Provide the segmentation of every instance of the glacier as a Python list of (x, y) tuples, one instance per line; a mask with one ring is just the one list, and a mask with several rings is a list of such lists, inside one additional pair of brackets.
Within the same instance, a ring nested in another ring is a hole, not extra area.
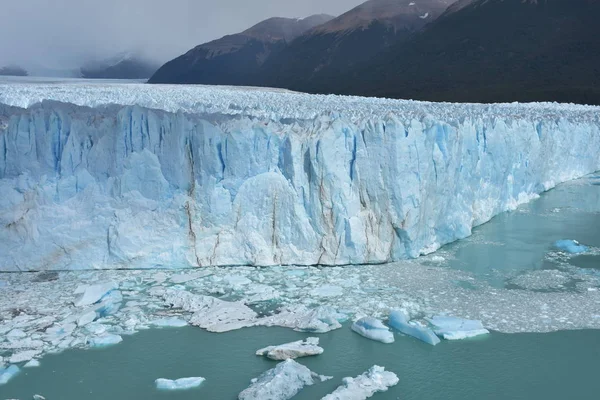
[[(24, 271), (147, 268), (184, 268), (214, 266), (328, 265), (375, 264), (427, 255), (445, 244), (470, 235), (473, 228), (561, 183), (600, 170), (600, 108), (588, 106), (549, 104), (464, 105), (350, 97), (311, 95), (274, 90), (203, 87), (148, 86), (139, 84), (43, 83), (0, 83), (0, 271)], [(326, 295), (337, 296), (339, 291), (328, 290)]]

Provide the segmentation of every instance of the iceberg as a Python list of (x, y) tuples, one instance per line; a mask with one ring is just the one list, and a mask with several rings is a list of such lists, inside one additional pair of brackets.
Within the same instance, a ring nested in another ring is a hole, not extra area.
[(559, 240), (554, 243), (554, 247), (561, 251), (573, 254), (580, 254), (589, 251), (588, 247), (579, 243), (578, 241), (574, 240)]
[(419, 324), (419, 323), (413, 321), (409, 321), (405, 313), (401, 311), (392, 311), (389, 317), (388, 324), (393, 328), (406, 335), (411, 336), (431, 345), (436, 345), (441, 341), (432, 330)]
[[(0, 271), (169, 268), (241, 265), (336, 265), (380, 263), (418, 257), (471, 234), (473, 228), (559, 184), (600, 170), (600, 126), (597, 107), (551, 104), (442, 104), (407, 101), (209, 87), (180, 87), (79, 83), (0, 83), (0, 243)], [(315, 296), (338, 296), (342, 291), (334, 286), (316, 291)]]
[(370, 317), (363, 317), (354, 323), (351, 327), (352, 330), (367, 338), (384, 343), (394, 343), (394, 336), (392, 332), (390, 332), (388, 327), (383, 324), (380, 320)]
[(276, 367), (265, 372), (258, 377), (252, 380), (252, 384), (238, 395), (238, 400), (286, 400), (291, 398), (297, 394), (304, 386), (311, 385), (330, 378), (317, 375), (306, 367), (290, 359), (289, 359), (278, 364)]
[(0, 367), (0, 385), (4, 385), (5, 384), (14, 377), (20, 372), (20, 369), (15, 365), (11, 365), (5, 368)]
[(189, 377), (187, 378), (182, 378), (175, 380), (171, 380), (163, 378), (156, 379), (155, 381), (157, 389), (164, 390), (187, 390), (193, 388), (199, 387), (206, 379), (202, 377)]
[(343, 384), (330, 394), (322, 398), (322, 400), (363, 400), (372, 397), (375, 393), (387, 391), (389, 387), (395, 386), (399, 381), (398, 377), (393, 372), (385, 371), (385, 368), (375, 365), (363, 374), (355, 378), (347, 377), (343, 379)]
[(483, 327), (482, 321), (472, 320), (449, 316), (435, 316), (427, 320), (433, 327), (433, 331), (439, 336), (447, 340), (459, 340), (489, 334), (489, 331)]
[(270, 359), (278, 361), (322, 354), (324, 352), (323, 348), (319, 347), (319, 338), (314, 337), (310, 337), (306, 339), (276, 346), (270, 346), (256, 351), (256, 355), (264, 356)]

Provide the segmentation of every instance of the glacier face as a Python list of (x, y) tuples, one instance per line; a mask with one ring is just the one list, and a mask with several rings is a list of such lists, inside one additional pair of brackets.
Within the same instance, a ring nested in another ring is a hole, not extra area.
[(455, 105), (223, 88), (128, 85), (0, 84), (0, 271), (105, 268), (178, 268), (214, 265), (333, 265), (379, 263), (427, 254), (442, 245), (470, 235), (472, 228), (564, 181), (600, 170), (600, 122), (598, 108), (572, 105)]

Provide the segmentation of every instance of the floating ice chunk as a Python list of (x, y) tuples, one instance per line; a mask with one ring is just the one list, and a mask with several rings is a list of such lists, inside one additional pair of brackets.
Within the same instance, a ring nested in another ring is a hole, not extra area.
[(319, 338), (314, 337), (310, 337), (302, 341), (302, 340), (275, 346), (270, 346), (256, 351), (256, 355), (261, 355), (273, 360), (282, 360), (291, 359), (322, 354), (324, 350), (318, 346), (319, 342)]
[(323, 377), (311, 371), (306, 367), (290, 359), (289, 359), (278, 364), (276, 367), (265, 372), (258, 377), (252, 380), (252, 384), (238, 395), (238, 400), (286, 400), (291, 398), (297, 394), (304, 386), (310, 385), (330, 378), (328, 377)]
[(378, 392), (385, 392), (391, 387), (396, 385), (399, 381), (398, 377), (393, 372), (385, 371), (385, 368), (375, 365), (363, 374), (355, 378), (347, 377), (343, 379), (343, 385), (339, 386), (334, 392), (322, 398), (322, 400), (363, 400), (369, 398)]
[[(108, 282), (104, 283), (93, 285), (86, 287), (81, 297), (74, 303), (76, 307), (90, 305), (99, 302), (102, 298), (108, 294), (113, 290), (118, 288), (118, 285), (114, 282)], [(76, 292), (81, 290), (81, 288), (77, 288)]]
[(27, 335), (23, 330), (19, 329), (14, 329), (9, 332), (8, 333), (6, 336), (9, 340), (12, 339), (16, 339), (26, 337)]
[(32, 359), (24, 365), (24, 368), (31, 368), (38, 367), (40, 366), (40, 362), (38, 360), (34, 359)]
[(192, 281), (210, 275), (210, 272), (197, 272), (193, 273), (189, 273), (174, 275), (169, 279), (175, 284), (180, 284)]
[(554, 243), (554, 246), (561, 251), (573, 254), (580, 254), (588, 251), (589, 249), (586, 245), (581, 245), (578, 241), (574, 240), (559, 240)]
[(176, 380), (172, 380), (161, 378), (155, 380), (156, 385), (157, 389), (164, 390), (185, 390), (198, 387), (206, 380), (202, 377), (189, 377), (187, 378), (181, 378)]
[(432, 318), (426, 320), (433, 325), (433, 331), (439, 336), (447, 340), (457, 340), (474, 337), (480, 335), (489, 334), (489, 331), (484, 328), (481, 321), (464, 319), (456, 317), (446, 316), (435, 316)]
[(210, 296), (196, 295), (186, 291), (180, 290), (167, 290), (162, 292), (162, 296), (165, 302), (176, 308), (180, 308), (186, 311), (193, 312), (190, 322), (192, 325), (201, 327), (211, 332), (225, 332), (245, 327), (252, 326), (256, 322), (257, 315), (254, 311), (241, 302), (228, 302)]
[(388, 325), (406, 335), (414, 337), (424, 342), (436, 346), (440, 341), (440, 340), (431, 329), (422, 326), (415, 322), (409, 322), (408, 317), (401, 311), (392, 311), (389, 316)]
[(172, 317), (170, 318), (164, 318), (155, 320), (151, 322), (152, 325), (160, 327), (183, 327), (188, 325), (186, 321), (182, 319), (176, 317)]
[(4, 385), (5, 384), (20, 372), (20, 369), (15, 365), (10, 365), (9, 367), (5, 368), (0, 368), (0, 385)]
[(375, 318), (369, 317), (364, 317), (355, 322), (351, 327), (352, 330), (367, 338), (385, 343), (394, 343), (394, 336), (387, 326), (386, 326), (379, 320)]
[(255, 325), (266, 326), (278, 326), (290, 328), (298, 331), (316, 333), (325, 333), (342, 327), (341, 323), (347, 320), (348, 316), (342, 313), (338, 312), (333, 308), (329, 306), (320, 306), (314, 309), (309, 309), (302, 305), (296, 305), (279, 309), (277, 314), (269, 316), (259, 319)]
[(36, 394), (33, 396), (33, 400), (46, 400), (46, 398), (38, 394)]
[(95, 309), (91, 309), (79, 315), (76, 321), (77, 322), (77, 326), (81, 327), (86, 325), (94, 321), (97, 317)]
[(42, 352), (42, 351), (38, 349), (36, 350), (28, 350), (13, 354), (10, 358), (10, 363), (14, 364), (21, 363), (26, 361), (30, 361), (33, 358), (38, 355)]
[(122, 341), (122, 337), (120, 335), (110, 334), (105, 334), (105, 335), (93, 337), (88, 339), (88, 343), (93, 347), (104, 347), (114, 345), (119, 343)]
[(116, 314), (119, 309), (120, 309), (123, 298), (122, 293), (118, 290), (112, 290), (104, 296), (96, 309), (97, 316), (100, 318), (103, 318), (107, 316)]
[(314, 289), (310, 292), (311, 296), (322, 297), (338, 297), (342, 295), (343, 293), (343, 288), (339, 286), (333, 285), (324, 285)]

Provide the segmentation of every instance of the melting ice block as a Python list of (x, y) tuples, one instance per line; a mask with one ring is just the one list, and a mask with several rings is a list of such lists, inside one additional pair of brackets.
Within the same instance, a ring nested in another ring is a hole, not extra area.
[(114, 345), (119, 343), (122, 341), (122, 337), (120, 335), (110, 334), (103, 335), (94, 337), (87, 340), (89, 344), (94, 347), (104, 347)]
[(20, 369), (15, 365), (10, 365), (9, 367), (5, 368), (0, 368), (0, 385), (4, 385), (5, 384), (20, 372)]
[(388, 324), (395, 329), (406, 335), (414, 337), (424, 342), (435, 346), (441, 341), (432, 330), (413, 321), (409, 321), (407, 316), (401, 311), (392, 311), (389, 317)]
[(284, 360), (316, 355), (322, 354), (324, 350), (318, 346), (319, 342), (319, 339), (315, 337), (311, 337), (304, 340), (297, 341), (276, 346), (270, 346), (256, 351), (256, 355), (261, 355), (273, 360)]
[(198, 387), (206, 380), (202, 377), (188, 377), (186, 378), (182, 378), (175, 380), (171, 380), (163, 378), (156, 379), (155, 381), (157, 389), (166, 390), (185, 390)]
[(435, 316), (432, 318), (426, 320), (433, 325), (433, 331), (439, 336), (447, 340), (457, 340), (464, 339), (486, 334), (490, 332), (484, 328), (481, 321), (464, 319), (456, 317), (446, 316)]
[(238, 400), (287, 400), (294, 396), (305, 386), (320, 382), (331, 378), (321, 376), (311, 371), (306, 367), (290, 359), (280, 363), (274, 368), (267, 371), (262, 374), (257, 378), (252, 380), (252, 384), (238, 395)]
[(395, 386), (399, 381), (398, 377), (393, 372), (385, 371), (385, 368), (375, 365), (363, 374), (355, 378), (347, 377), (343, 379), (343, 384), (330, 394), (322, 398), (322, 400), (363, 400), (369, 398), (378, 392), (383, 392), (387, 391), (389, 387)]
[(24, 368), (31, 368), (38, 367), (40, 366), (40, 362), (38, 360), (34, 359), (32, 359), (24, 365)]
[(394, 343), (394, 336), (387, 326), (386, 326), (379, 320), (375, 318), (369, 317), (364, 317), (355, 322), (351, 327), (352, 330), (367, 338), (385, 343)]
[(581, 244), (575, 240), (559, 240), (554, 243), (554, 246), (558, 249), (565, 252), (573, 254), (580, 254), (588, 251), (590, 249), (586, 246)]
[[(99, 284), (87, 286), (83, 292), (82, 296), (74, 303), (76, 307), (90, 305), (99, 302), (102, 298), (108, 294), (113, 290), (118, 288), (118, 285), (114, 282), (108, 282)], [(77, 293), (82, 289), (78, 288)]]

